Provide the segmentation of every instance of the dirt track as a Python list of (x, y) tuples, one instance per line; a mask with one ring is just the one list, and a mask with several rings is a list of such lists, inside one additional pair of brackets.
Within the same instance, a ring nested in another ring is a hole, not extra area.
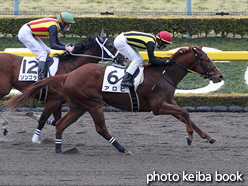
[[(55, 127), (47, 125), (43, 130), (41, 136), (42, 144), (36, 145), (31, 143), (31, 139), (37, 124), (33, 119), (27, 117), (24, 112), (16, 112), (9, 115), (5, 112), (1, 113), (9, 120), (9, 134), (5, 137), (0, 133), (0, 158), (1, 162), (0, 171), (0, 185), (105, 185), (134, 185), (147, 185), (147, 178), (152, 179), (153, 174), (157, 174), (156, 180), (161, 179), (160, 181), (150, 182), (150, 185), (247, 185), (248, 168), (247, 167), (247, 140), (248, 120), (247, 113), (216, 113), (212, 112), (202, 113), (191, 113), (191, 119), (202, 129), (219, 140), (218, 143), (211, 145), (194, 133), (194, 140), (191, 146), (187, 146), (185, 139), (187, 135), (185, 125), (171, 116), (155, 116), (150, 113), (110, 112), (105, 112), (106, 123), (110, 134), (114, 136), (119, 143), (133, 152), (135, 156), (125, 156), (121, 154), (109, 143), (96, 133), (93, 122), (89, 114), (86, 114), (64, 132), (63, 137), (63, 147), (64, 153), (60, 154), (55, 154), (54, 140), (55, 136)], [(241, 178), (244, 182), (216, 182), (215, 175), (216, 170), (227, 178), (227, 174), (231, 175), (231, 179), (237, 178)], [(173, 174), (174, 181), (168, 181), (169, 177), (169, 173)], [(193, 183), (189, 176), (183, 174), (192, 174), (195, 178)], [(204, 182), (198, 181), (204, 177), (209, 179)], [(178, 177), (180, 181), (175, 181)]]

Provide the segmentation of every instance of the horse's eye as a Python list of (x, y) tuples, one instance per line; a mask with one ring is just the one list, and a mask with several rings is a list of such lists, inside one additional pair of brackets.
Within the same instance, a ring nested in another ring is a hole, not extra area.
[(209, 58), (207, 61), (206, 59), (206, 62), (210, 62)]
[(109, 48), (112, 49), (115, 47), (113, 45), (109, 45)]

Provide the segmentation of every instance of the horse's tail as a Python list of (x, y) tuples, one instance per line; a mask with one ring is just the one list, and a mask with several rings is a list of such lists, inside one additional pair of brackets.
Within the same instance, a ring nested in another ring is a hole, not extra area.
[(11, 111), (16, 108), (16, 109), (29, 100), (35, 97), (39, 93), (41, 89), (47, 87), (48, 85), (48, 93), (51, 92), (55, 92), (61, 95), (63, 92), (63, 85), (68, 75), (69, 74), (65, 74), (61, 75), (57, 75), (53, 77), (46, 78), (40, 81), (36, 82), (27, 88), (22, 94), (15, 96), (9, 100), (4, 103), (5, 107), (6, 107), (10, 108), (10, 112)]

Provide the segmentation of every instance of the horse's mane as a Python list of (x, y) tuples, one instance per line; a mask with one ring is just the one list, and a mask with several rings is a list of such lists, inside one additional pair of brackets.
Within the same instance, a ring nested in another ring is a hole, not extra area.
[(176, 52), (173, 54), (171, 58), (177, 59), (175, 58), (177, 58), (183, 54), (186, 54), (192, 52), (192, 48), (196, 48), (196, 49), (201, 51), (201, 49), (197, 46), (193, 45), (195, 46), (191, 46), (190, 44), (186, 43), (187, 46), (188, 44), (188, 48), (182, 47), (184, 48), (181, 48)]
[[(95, 40), (95, 36), (88, 36), (83, 40), (81, 40), (78, 44), (77, 42), (74, 46), (74, 51), (71, 53), (77, 54), (81, 54), (87, 50), (92, 48)], [(60, 61), (61, 60), (68, 60), (74, 57), (76, 57), (72, 55), (68, 52), (65, 52), (61, 54), (58, 53), (54, 54), (54, 57), (58, 57)]]

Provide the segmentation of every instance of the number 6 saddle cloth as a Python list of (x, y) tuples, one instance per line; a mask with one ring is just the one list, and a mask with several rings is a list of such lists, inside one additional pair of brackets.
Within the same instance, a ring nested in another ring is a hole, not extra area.
[[(102, 90), (104, 92), (108, 92), (125, 93), (129, 93), (130, 91), (131, 90), (127, 87), (123, 87), (121, 86), (121, 82), (125, 73), (125, 69), (112, 66), (107, 66), (106, 70), (105, 71), (103, 83)], [(144, 67), (140, 67), (135, 71), (134, 76), (134, 90), (136, 91), (140, 83), (141, 84), (143, 80), (143, 71)]]
[[(20, 69), (19, 76), (18, 80), (21, 81), (37, 81), (38, 79), (38, 63), (39, 63), (37, 58), (35, 57), (24, 57), (22, 61), (22, 63)], [(57, 57), (53, 57), (53, 61), (52, 59), (49, 63), (49, 68), (48, 72), (47, 77), (53, 76), (56, 74), (59, 62), (59, 60)]]
[(125, 69), (112, 66), (107, 66), (106, 70), (105, 71), (103, 83), (102, 87), (102, 91), (105, 92), (125, 93), (128, 93), (130, 98), (131, 106), (131, 111), (137, 112), (138, 111), (139, 111), (139, 101), (136, 91), (138, 87), (143, 81), (144, 77), (144, 72), (143, 74), (144, 67), (139, 67), (135, 72), (133, 76), (134, 78), (134, 88), (124, 87), (121, 86), (121, 82), (125, 73)]

